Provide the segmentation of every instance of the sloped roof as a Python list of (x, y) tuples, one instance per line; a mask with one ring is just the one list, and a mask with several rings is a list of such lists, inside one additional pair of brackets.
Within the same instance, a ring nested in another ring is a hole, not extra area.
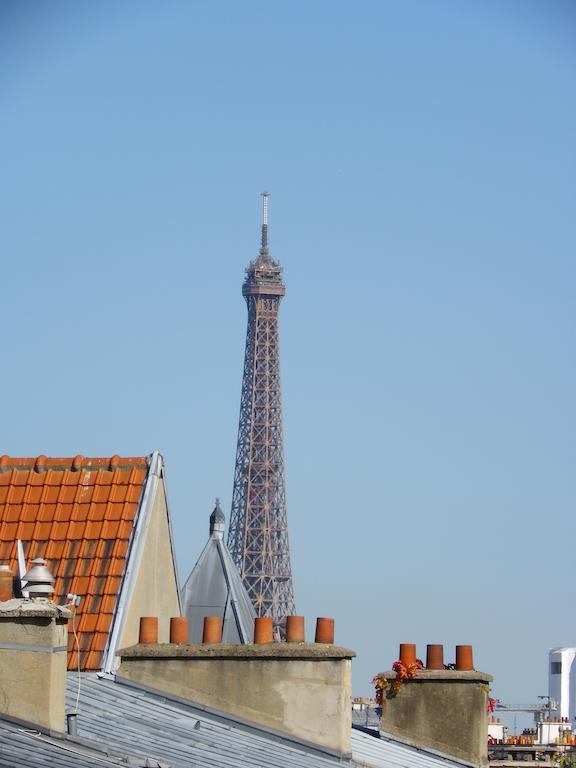
[(361, 728), (353, 727), (352, 734), (352, 750), (354, 762), (366, 768), (479, 768), (476, 764), (461, 760), (444, 753), (422, 747), (415, 747), (405, 743), (399, 739), (383, 732), (377, 731), (370, 733)]
[(182, 590), (182, 610), (188, 619), (190, 643), (202, 643), (203, 617), (220, 615), (223, 619), (223, 627), (222, 642), (235, 644), (252, 642), (255, 611), (237, 569), (223, 540), (224, 516), (217, 501), (216, 507), (210, 518), (210, 537)]
[[(415, 748), (384, 734), (371, 735), (357, 729), (352, 729), (352, 760), (344, 759), (307, 744), (192, 703), (182, 701), (129, 682), (98, 678), (95, 674), (83, 673), (81, 679), (77, 723), (79, 737), (51, 736), (0, 718), (0, 765), (9, 765), (13, 768), (87, 768), (104, 765), (188, 768), (192, 765), (214, 768), (328, 768), (360, 766), (364, 768), (474, 768), (471, 764), (428, 750)], [(75, 710), (78, 691), (78, 675), (70, 672), (67, 684), (68, 710)]]
[[(239, 721), (221, 714), (131, 685), (98, 678), (95, 674), (82, 674), (77, 722), (79, 737), (51, 736), (0, 719), (0, 766), (8, 764), (13, 768), (43, 768), (52, 767), (85, 768), (108, 765), (129, 766), (136, 768), (268, 768), (336, 768), (352, 764), (300, 742)], [(69, 673), (67, 688), (68, 709), (75, 709), (78, 689), (76, 673)]]
[(133, 528), (148, 473), (147, 457), (76, 458), (17, 458), (2, 456), (0, 460), (0, 562), (9, 563), (14, 573), (18, 574), (17, 539), (22, 540), (27, 561), (35, 557), (44, 557), (56, 580), (54, 600), (62, 604), (70, 592), (83, 597), (77, 611), (77, 630), (80, 646), (80, 657), (78, 661), (72, 632), (69, 633), (69, 668), (88, 670), (100, 670), (126, 565)]

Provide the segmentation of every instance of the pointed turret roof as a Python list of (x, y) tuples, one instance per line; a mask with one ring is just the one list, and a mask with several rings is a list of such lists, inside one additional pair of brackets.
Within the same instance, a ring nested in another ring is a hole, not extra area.
[(225, 518), (220, 506), (220, 501), (217, 497), (215, 504), (215, 507), (210, 517), (210, 523), (209, 532), (211, 536), (219, 534), (221, 538), (223, 537)]
[(203, 621), (205, 616), (221, 616), (223, 620), (222, 643), (248, 643), (252, 641), (255, 611), (223, 538), (225, 518), (217, 498), (215, 507), (210, 517), (210, 537), (182, 590), (182, 609), (189, 622), (189, 639), (191, 643), (202, 643)]

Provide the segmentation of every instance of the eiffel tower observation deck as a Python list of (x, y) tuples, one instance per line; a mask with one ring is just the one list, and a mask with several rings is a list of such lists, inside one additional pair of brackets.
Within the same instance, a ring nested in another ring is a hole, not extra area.
[(282, 633), (285, 617), (295, 613), (286, 506), (278, 318), (280, 302), (285, 293), (281, 265), (270, 257), (268, 245), (268, 193), (263, 193), (263, 215), (261, 247), (257, 258), (248, 265), (242, 291), (248, 306), (248, 318), (234, 482), (228, 541), (228, 547), (258, 616), (271, 616), (277, 631)]

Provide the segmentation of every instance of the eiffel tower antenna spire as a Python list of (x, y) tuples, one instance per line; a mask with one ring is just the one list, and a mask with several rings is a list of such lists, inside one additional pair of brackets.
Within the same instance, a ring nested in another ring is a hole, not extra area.
[(260, 253), (263, 255), (269, 255), (268, 244), (268, 216), (269, 194), (268, 192), (262, 192), (262, 219), (261, 242), (261, 248)]

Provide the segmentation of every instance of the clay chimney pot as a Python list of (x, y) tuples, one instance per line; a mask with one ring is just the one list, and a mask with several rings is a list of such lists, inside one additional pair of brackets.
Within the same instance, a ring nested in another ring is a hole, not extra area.
[(318, 617), (316, 624), (315, 643), (334, 644), (334, 618)]
[(301, 643), (305, 642), (305, 621), (304, 616), (291, 615), (286, 617), (286, 642), (292, 642)]
[(170, 620), (170, 643), (175, 644), (188, 644), (188, 619), (185, 617), (179, 616), (181, 617), (172, 617)]
[(406, 666), (412, 665), (416, 663), (416, 644), (410, 643), (401, 643), (399, 651), (399, 660)]
[(222, 638), (222, 618), (219, 616), (205, 616), (203, 624), (203, 633), (202, 644), (217, 644), (221, 642)]
[(474, 670), (473, 661), (473, 650), (471, 645), (456, 645), (456, 670), (465, 671), (469, 671)]
[(443, 644), (427, 644), (427, 652), (426, 669), (435, 670), (444, 670), (443, 651)]
[(140, 617), (139, 643), (144, 644), (154, 644), (158, 643), (158, 617)]
[(13, 584), (14, 576), (8, 565), (0, 565), (0, 602), (7, 601), (13, 598)]
[(273, 642), (273, 622), (271, 617), (257, 617), (254, 621), (254, 644), (264, 644)]

